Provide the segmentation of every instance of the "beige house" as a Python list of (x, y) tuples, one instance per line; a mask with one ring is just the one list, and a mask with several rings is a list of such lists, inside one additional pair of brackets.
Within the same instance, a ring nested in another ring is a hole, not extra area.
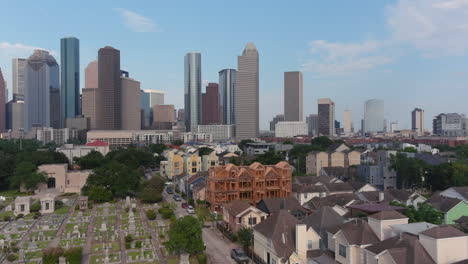
[(468, 259), (468, 235), (453, 227), (448, 225), (443, 225), (429, 229), (419, 234), (419, 241), (424, 247), (435, 262), (439, 264), (446, 264)]
[(92, 172), (91, 170), (69, 171), (68, 168), (68, 164), (46, 164), (38, 167), (38, 171), (46, 174), (48, 178), (47, 184), (39, 184), (38, 187), (39, 192), (48, 189), (54, 188), (59, 191), (63, 193), (80, 193), (81, 189), (86, 183), (87, 178)]
[(353, 165), (360, 165), (361, 161), (361, 154), (357, 151), (353, 151), (348, 147), (344, 144), (340, 144), (340, 145), (333, 147), (331, 151), (318, 151), (320, 152), (315, 151), (308, 154), (306, 158), (306, 173), (313, 175), (320, 175), (322, 168), (329, 167), (340, 167), (347, 168)]
[(174, 149), (168, 151), (164, 151), (163, 156), (167, 159), (167, 163), (166, 161), (161, 161), (161, 165), (163, 165), (164, 174), (167, 178), (171, 179), (175, 176), (182, 174), (184, 171), (184, 161), (182, 156), (183, 152)]
[(183, 157), (184, 167), (183, 165), (184, 173), (185, 173), (189, 175), (193, 175), (200, 171), (201, 171), (201, 157), (196, 153), (192, 153), (194, 154), (184, 154)]
[(241, 228), (252, 228), (267, 218), (268, 216), (266, 213), (252, 206), (246, 202), (238, 200), (235, 200), (223, 205), (223, 219), (229, 231), (233, 233), (237, 233)]
[(202, 156), (202, 160), (201, 169), (203, 171), (208, 171), (211, 167), (218, 166), (219, 164), (219, 159), (215, 151), (213, 151), (209, 154), (205, 155)]
[(380, 241), (385, 240), (393, 236), (393, 232), (392, 225), (398, 225), (407, 224), (409, 218), (402, 214), (395, 211), (383, 211), (370, 215), (368, 218), (368, 223), (371, 228), (378, 237)]

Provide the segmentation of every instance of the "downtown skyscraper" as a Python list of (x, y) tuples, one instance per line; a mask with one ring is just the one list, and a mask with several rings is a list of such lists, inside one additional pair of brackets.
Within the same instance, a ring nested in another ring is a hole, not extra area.
[(61, 38), (61, 97), (62, 119), (73, 118), (80, 114), (80, 73), (79, 58), (80, 60), (79, 51), (79, 40), (74, 37)]
[(236, 134), (236, 138), (241, 139), (257, 138), (259, 135), (259, 54), (254, 44), (250, 42), (246, 45), (242, 55), (238, 57), (238, 68), (236, 76), (235, 89), (235, 114)]
[(422, 136), (424, 133), (424, 110), (423, 110), (419, 108), (415, 108), (412, 112), (411, 114), (412, 126), (412, 130), (416, 132), (418, 136)]
[(23, 100), (24, 98), (24, 89), (25, 73), (26, 59), (20, 58), (14, 58), (16, 59), (12, 59), (12, 88), (13, 100)]
[(220, 119), (219, 110), (220, 112), (219, 103), (219, 87), (217, 83), (209, 83), (206, 87), (206, 92), (202, 94), (202, 124), (206, 125), (213, 124), (220, 124)]
[(284, 111), (285, 121), (303, 121), (303, 79), (302, 72), (298, 71), (294, 71), (290, 72), (284, 72)]
[(120, 51), (110, 46), (107, 46), (98, 50), (98, 88), (97, 92), (100, 100), (97, 106), (98, 108), (96, 122), (98, 129), (105, 130), (119, 130), (122, 126), (122, 95), (120, 61)]
[(335, 104), (331, 99), (327, 98), (320, 98), (322, 99), (318, 99), (318, 110), (317, 131), (318, 135), (323, 136), (334, 136), (335, 134)]
[(224, 69), (219, 72), (219, 96), (220, 118), (222, 123), (228, 125), (235, 124), (235, 91), (236, 69)]
[(200, 123), (201, 123), (202, 119), (201, 86), (202, 86), (201, 71), (201, 54), (198, 52), (190, 52), (185, 55), (184, 94), (185, 123), (186, 130), (189, 131), (196, 132)]
[(364, 124), (363, 131), (365, 133), (372, 133), (381, 132), (385, 131), (385, 126), (386, 126), (385, 122), (384, 113), (384, 101), (377, 99), (370, 99), (365, 102), (364, 107), (364, 121), (363, 126)]
[(5, 114), (6, 108), (6, 82), (3, 76), (1, 68), (0, 69), (0, 133), (6, 131), (6, 112)]
[(44, 50), (34, 50), (34, 52), (27, 60), (25, 68), (24, 101), (24, 131), (30, 131), (33, 126), (40, 126), (57, 128), (61, 127), (60, 102), (59, 67), (54, 57)]

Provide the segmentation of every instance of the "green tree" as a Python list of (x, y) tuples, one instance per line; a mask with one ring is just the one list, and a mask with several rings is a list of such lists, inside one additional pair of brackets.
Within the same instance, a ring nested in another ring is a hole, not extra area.
[(198, 155), (201, 156), (207, 155), (211, 153), (214, 150), (208, 147), (202, 147), (198, 149)]
[(112, 151), (105, 156), (110, 159), (118, 162), (123, 163), (129, 168), (136, 169), (142, 167), (147, 167), (154, 166), (154, 156), (149, 152), (142, 150), (134, 148), (129, 148), (125, 149), (121, 149)]
[(168, 250), (175, 254), (187, 253), (191, 255), (195, 255), (203, 252), (205, 248), (202, 237), (202, 228), (198, 220), (191, 216), (185, 216), (185, 217), (177, 219), (170, 229), (168, 234), (170, 239), (163, 244), (168, 248)]
[(243, 247), (247, 248), (251, 246), (253, 238), (253, 232), (251, 228), (241, 228), (237, 233), (238, 240), (241, 244)]
[(403, 189), (407, 189), (415, 185), (419, 185), (422, 183), (423, 175), (425, 171), (425, 163), (419, 159), (413, 158), (409, 158), (405, 155), (397, 152), (397, 155), (392, 155), (390, 159), (390, 168), (395, 170), (397, 174), (397, 184), (399, 188)]
[(245, 149), (244, 149), (247, 144), (249, 143), (253, 143), (254, 141), (250, 139), (244, 139), (243, 141), (242, 139), (238, 145), (241, 150), (245, 151)]
[(429, 204), (425, 203), (419, 204), (417, 209), (413, 206), (408, 206), (404, 204), (394, 201), (389, 203), (390, 205), (403, 207), (404, 209), (401, 213), (409, 218), (409, 223), (418, 222), (426, 222), (438, 225), (442, 224), (444, 216), (442, 212), (436, 209)]
[(87, 169), (85, 170), (94, 169), (100, 166), (107, 161), (103, 155), (100, 152), (96, 151), (91, 151), (91, 152), (84, 156), (80, 158), (75, 158), (75, 162), (79, 165), (81, 169)]
[(164, 150), (168, 149), (167, 148), (166, 145), (162, 144), (151, 144), (148, 146), (148, 150), (153, 153), (162, 154)]
[(259, 162), (264, 165), (273, 165), (283, 160), (283, 158), (281, 154), (273, 150), (269, 150), (263, 154), (257, 155), (254, 160), (254, 162)]
[(17, 188), (22, 187), (29, 190), (35, 189), (39, 183), (44, 183), (48, 180), (44, 173), (40, 173), (36, 171), (37, 169), (35, 165), (29, 162), (20, 162), (17, 166), (14, 174), (11, 179), (11, 188)]
[(151, 179), (142, 184), (143, 188), (142, 189), (138, 194), (138, 195), (142, 202), (147, 203), (153, 203), (160, 202), (162, 199), (162, 193), (164, 189), (164, 180), (159, 176), (153, 176)]
[(314, 145), (315, 145), (321, 148), (321, 150), (325, 150), (327, 149), (334, 143), (331, 139), (326, 136), (318, 136), (320, 137), (316, 137), (311, 140), (311, 144)]
[(146, 211), (146, 215), (149, 220), (155, 220), (156, 218), (156, 211), (152, 209)]
[(171, 143), (176, 146), (180, 146), (184, 144), (184, 142), (180, 140), (175, 140)]
[(407, 147), (403, 149), (403, 152), (413, 153), (417, 153), (417, 149), (416, 149), (413, 147)]

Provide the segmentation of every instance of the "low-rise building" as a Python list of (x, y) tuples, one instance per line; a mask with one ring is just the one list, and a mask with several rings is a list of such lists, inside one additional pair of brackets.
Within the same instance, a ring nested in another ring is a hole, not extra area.
[(313, 175), (319, 175), (322, 169), (326, 167), (340, 167), (347, 168), (354, 165), (359, 165), (361, 161), (361, 153), (357, 151), (352, 151), (350, 148), (343, 144), (336, 146), (332, 146), (328, 152), (322, 151), (315, 151), (308, 154), (306, 158), (306, 173)]
[(273, 149), (275, 144), (273, 143), (265, 143), (257, 142), (253, 142), (251, 143), (247, 143), (244, 149), (248, 156), (253, 156), (257, 155), (264, 154), (270, 150)]
[(252, 206), (244, 201), (235, 200), (223, 205), (222, 211), (223, 215), (223, 219), (225, 223), (227, 230), (233, 233), (237, 233), (241, 228), (252, 228), (266, 219), (268, 215), (264, 212)]
[(435, 208), (444, 213), (444, 224), (451, 224), (451, 225), (455, 224), (455, 220), (459, 219), (459, 218), (464, 216), (468, 216), (468, 202), (455, 198), (448, 197), (442, 196), (438, 194), (434, 194), (433, 196), (429, 198), (426, 202)]
[(283, 122), (278, 122), (275, 127), (275, 137), (279, 137), (282, 138), (300, 136), (307, 136), (308, 134), (308, 126), (306, 122), (300, 121), (281, 121)]
[(231, 139), (235, 137), (234, 132), (234, 125), (198, 125), (197, 132), (201, 134), (212, 134), (214, 142), (215, 141), (222, 141)]
[(85, 145), (81, 145), (65, 144), (61, 147), (56, 149), (56, 151), (64, 154), (68, 159), (70, 163), (70, 164), (74, 163), (75, 158), (80, 158), (87, 155), (88, 154), (93, 151), (95, 151), (100, 152), (104, 157), (109, 151), (109, 144), (105, 142), (99, 141), (92, 141), (94, 142), (90, 142)]
[(68, 168), (68, 164), (45, 164), (38, 167), (38, 171), (46, 174), (48, 179), (47, 183), (39, 184), (37, 189), (41, 192), (50, 189), (55, 189), (62, 193), (80, 193), (82, 188), (86, 183), (88, 177), (92, 172), (91, 170), (69, 171)]
[(184, 162), (184, 173), (188, 175), (193, 175), (201, 171), (201, 157), (196, 153), (192, 153), (194, 154), (186, 154), (182, 155)]

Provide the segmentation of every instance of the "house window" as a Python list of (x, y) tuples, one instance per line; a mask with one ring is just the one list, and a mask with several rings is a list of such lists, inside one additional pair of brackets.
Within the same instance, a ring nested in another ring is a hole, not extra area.
[(213, 161), (211, 162), (211, 166), (215, 166), (216, 163)]
[(240, 224), (242, 223), (242, 218), (238, 218), (239, 225)]
[(339, 245), (339, 255), (344, 258), (346, 258), (346, 247), (344, 245), (340, 244)]
[(307, 242), (307, 246), (308, 250), (312, 250), (312, 240), (308, 240)]
[(197, 171), (197, 169), (196, 168), (192, 168), (192, 173), (196, 173)]
[(265, 216), (261, 216), (261, 220), (262, 222), (265, 218)]
[(196, 166), (198, 164), (196, 162), (192, 162), (192, 166)]
[(304, 195), (304, 199), (307, 199), (308, 198), (308, 194), (306, 193), (304, 193), (303, 197)]
[(25, 211), (25, 206), (26, 205), (22, 204), (20, 206), (20, 211), (23, 212)]
[(249, 225), (256, 225), (257, 222), (257, 218), (255, 217), (251, 218), (253, 217), (249, 217), (248, 221)]

